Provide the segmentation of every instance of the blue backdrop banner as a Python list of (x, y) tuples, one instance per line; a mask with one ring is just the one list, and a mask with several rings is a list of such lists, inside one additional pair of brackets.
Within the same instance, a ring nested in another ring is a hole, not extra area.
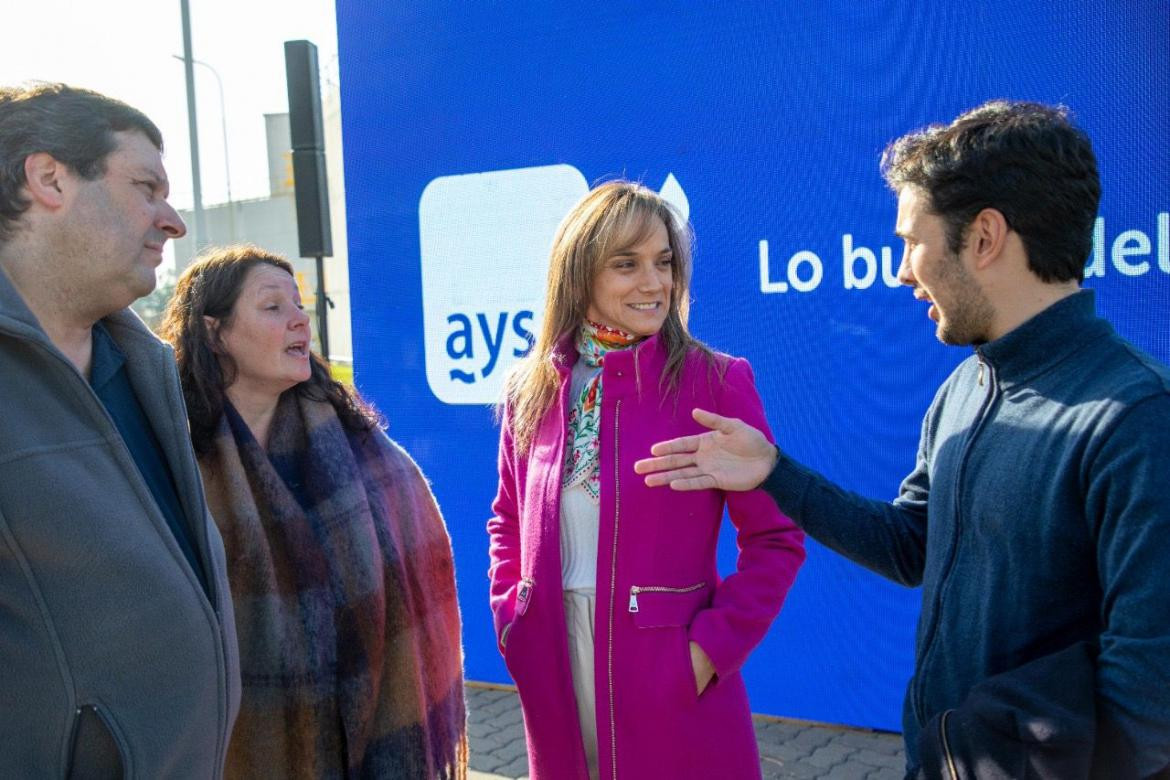
[[(1126, 337), (1164, 361), (1170, 360), (1170, 12), (1164, 0), (1004, 0), (760, 3), (612, 2), (363, 2), (338, 0), (354, 350), (358, 388), (387, 415), (391, 432), (431, 478), (455, 544), (468, 679), (507, 682), (495, 644), (487, 602), (485, 525), (496, 488), (497, 427), (490, 406), (541, 320), (547, 252), (558, 221), (591, 184), (620, 175), (662, 191), (690, 220), (697, 234), (691, 330), (708, 345), (751, 360), (773, 429), (786, 451), (852, 490), (889, 499), (913, 465), (921, 418), (937, 387), (968, 350), (939, 345), (925, 310), (894, 278), (902, 247), (893, 234), (896, 203), (877, 172), (880, 153), (890, 139), (998, 96), (1067, 104), (1095, 142), (1104, 191), (1086, 283), (1098, 290), (1099, 309)], [(743, 671), (756, 712), (897, 730), (912, 657), (919, 593), (885, 581), (809, 541), (809, 557), (783, 611)], [(725, 533), (719, 566), (730, 571), (736, 550)]]

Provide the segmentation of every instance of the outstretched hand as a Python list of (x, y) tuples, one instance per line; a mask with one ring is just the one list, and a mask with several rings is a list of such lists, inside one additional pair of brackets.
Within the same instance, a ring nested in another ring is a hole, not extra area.
[(649, 486), (669, 485), (673, 490), (699, 490), (716, 488), (734, 491), (752, 490), (760, 485), (769, 474), (777, 458), (777, 450), (760, 431), (738, 419), (725, 417), (697, 408), (691, 413), (694, 419), (711, 431), (657, 443), (650, 448), (653, 457), (637, 461), (634, 466), (635, 473), (646, 474), (645, 483)]

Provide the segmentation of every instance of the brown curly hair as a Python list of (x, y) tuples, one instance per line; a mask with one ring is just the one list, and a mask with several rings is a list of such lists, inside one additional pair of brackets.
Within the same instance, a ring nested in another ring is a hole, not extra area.
[[(294, 275), (293, 267), (285, 258), (254, 245), (244, 244), (208, 249), (182, 273), (165, 311), (159, 333), (175, 350), (181, 382), (189, 416), (193, 446), (197, 455), (202, 456), (211, 451), (215, 434), (224, 411), (226, 389), (236, 380), (237, 368), (231, 356), (216, 348), (218, 337), (206, 324), (204, 317), (216, 318), (223, 326), (229, 324), (248, 272), (257, 265), (267, 264)], [(327, 364), (315, 353), (310, 353), (311, 377), (293, 387), (293, 391), (312, 400), (327, 401), (334, 407), (343, 426), (351, 432), (364, 432), (385, 426), (380, 416), (354, 392), (332, 378)]]

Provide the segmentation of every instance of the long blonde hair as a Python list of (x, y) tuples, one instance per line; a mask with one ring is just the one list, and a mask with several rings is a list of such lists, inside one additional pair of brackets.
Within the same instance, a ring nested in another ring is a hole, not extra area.
[(577, 329), (585, 317), (592, 298), (593, 282), (606, 259), (642, 241), (653, 230), (655, 216), (665, 225), (673, 255), (672, 288), (667, 315), (659, 336), (668, 357), (659, 383), (670, 393), (676, 392), (687, 353), (698, 348), (709, 360), (713, 354), (687, 331), (692, 254), (691, 229), (659, 194), (637, 183), (617, 179), (598, 186), (573, 207), (558, 228), (550, 254), (543, 324), (530, 354), (514, 368), (506, 380), (502, 407), (510, 408), (511, 430), (517, 454), (525, 454), (541, 419), (554, 402), (561, 382), (554, 362), (556, 345), (564, 335)]

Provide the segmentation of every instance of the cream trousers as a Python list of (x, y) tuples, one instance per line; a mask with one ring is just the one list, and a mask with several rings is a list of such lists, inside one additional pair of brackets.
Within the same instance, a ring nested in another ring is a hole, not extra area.
[(564, 603), (572, 678), (589, 774), (593, 780), (599, 777), (594, 661), (595, 634), (594, 629), (595, 607), (595, 589), (575, 589), (564, 591)]

